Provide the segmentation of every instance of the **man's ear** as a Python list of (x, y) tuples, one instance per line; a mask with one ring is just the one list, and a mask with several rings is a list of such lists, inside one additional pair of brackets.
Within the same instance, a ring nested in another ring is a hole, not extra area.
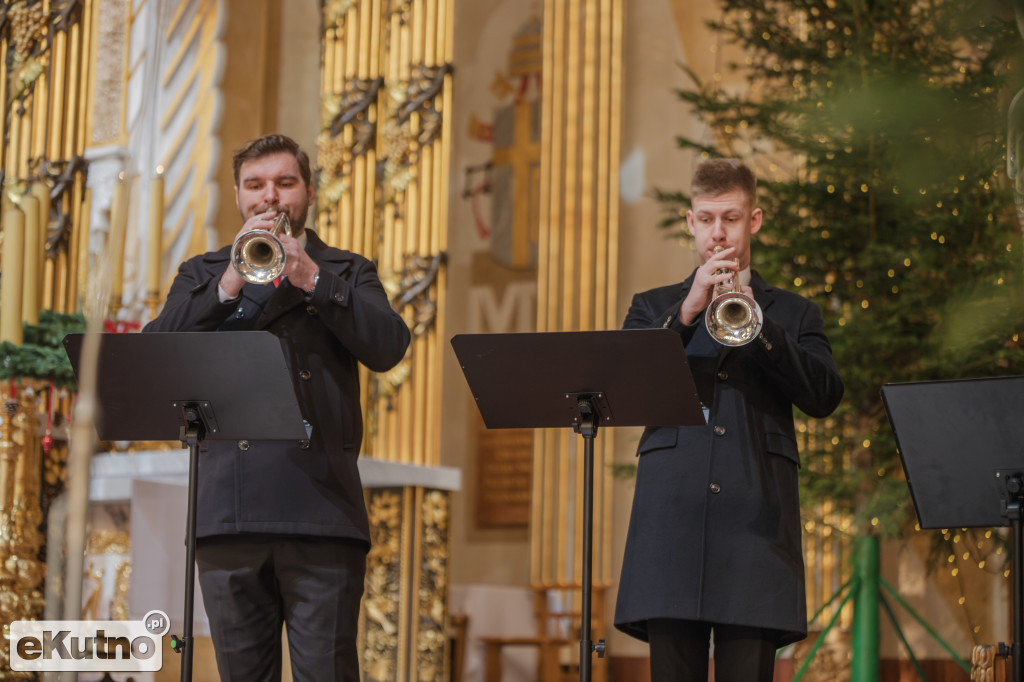
[(688, 210), (686, 214), (686, 218), (687, 224), (689, 231), (692, 236), (696, 237), (694, 222), (694, 216), (692, 210)]
[(754, 208), (751, 217), (751, 228), (750, 233), (754, 234), (758, 232), (762, 225), (763, 217), (762, 209), (758, 208)]

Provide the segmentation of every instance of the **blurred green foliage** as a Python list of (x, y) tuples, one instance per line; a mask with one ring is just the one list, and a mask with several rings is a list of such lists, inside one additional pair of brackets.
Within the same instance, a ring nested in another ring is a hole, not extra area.
[[(828, 499), (853, 516), (851, 532), (899, 536), (914, 518), (908, 490), (879, 393), (884, 383), (1019, 374), (1024, 370), (1021, 223), (1016, 205), (1023, 200), (1007, 176), (1007, 109), (1014, 95), (1023, 85), (1022, 39), (1009, 2), (965, 2), (946, 0), (721, 0), (722, 17), (708, 25), (724, 42), (738, 47), (744, 63), (723, 64), (721, 77), (704, 80), (686, 69), (690, 85), (677, 94), (707, 126), (700, 138), (678, 137), (679, 147), (694, 156), (739, 156), (757, 170), (765, 222), (753, 251), (753, 265), (766, 280), (809, 297), (821, 306), (836, 360), (846, 384), (845, 399), (835, 417), (837, 443), (811, 437), (803, 453), (802, 485), (805, 511)], [(666, 212), (661, 226), (669, 236), (685, 236), (686, 192), (657, 190)], [(728, 86), (740, 75), (745, 87)]]
[(52, 380), (57, 388), (76, 389), (76, 378), (61, 340), (68, 334), (84, 332), (86, 327), (85, 317), (80, 314), (66, 314), (45, 310), (40, 312), (39, 325), (23, 324), (23, 343), (19, 346), (6, 341), (0, 343), (0, 380), (9, 380), (17, 378), (28, 378), (40, 380)]

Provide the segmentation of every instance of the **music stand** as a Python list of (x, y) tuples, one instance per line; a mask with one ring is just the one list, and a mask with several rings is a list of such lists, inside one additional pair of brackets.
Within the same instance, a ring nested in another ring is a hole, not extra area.
[[(172, 648), (182, 655), (181, 681), (191, 680), (193, 656), (193, 623), (197, 489), (200, 444), (205, 440), (301, 440), (309, 438), (295, 396), (294, 388), (279, 338), (265, 331), (190, 333), (102, 334), (99, 353), (96, 429), (100, 440), (179, 440), (190, 449), (186, 551), (186, 577), (183, 638), (172, 637)], [(85, 334), (69, 334), (62, 340), (77, 378)]]
[(457, 335), (450, 340), (487, 428), (546, 428), (571, 427), (584, 438), (583, 562), (581, 612), (580, 681), (590, 681), (592, 652), (603, 658), (605, 646), (603, 638), (595, 645), (591, 640), (591, 622), (594, 442), (599, 426), (669, 426), (705, 424), (704, 416), (679, 333), (665, 329)]
[(881, 392), (921, 528), (989, 527), (1010, 525), (1012, 529), (1013, 623), (1013, 642), (1011, 647), (999, 643), (999, 655), (1012, 658), (1013, 682), (1020, 682), (1024, 660), (1024, 607), (1021, 588), (1024, 565), (1024, 540), (1021, 536), (1024, 496), (1024, 420), (1014, 419), (1012, 413), (1024, 403), (1024, 376), (891, 384), (883, 386)]

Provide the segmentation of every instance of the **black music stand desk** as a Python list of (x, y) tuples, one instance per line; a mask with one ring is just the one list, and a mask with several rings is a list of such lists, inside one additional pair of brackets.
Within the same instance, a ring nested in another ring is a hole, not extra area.
[[(181, 680), (191, 680), (193, 653), (192, 639), (193, 623), (197, 486), (200, 444), (205, 440), (301, 440), (309, 438), (298, 405), (280, 340), (266, 331), (100, 334), (96, 425), (99, 438), (106, 441), (155, 440), (180, 440), (190, 451), (187, 534), (187, 556), (183, 638), (174, 642), (176, 651), (183, 654)], [(81, 377), (80, 364), (86, 334), (70, 334), (62, 341), (77, 377)]]
[(669, 426), (705, 424), (705, 420), (680, 335), (668, 329), (643, 329), (581, 332), (554, 332), (456, 335), (451, 342), (487, 428), (546, 428), (571, 427), (584, 438), (583, 562), (581, 612), (580, 681), (590, 681), (592, 652), (603, 657), (605, 641), (591, 642), (591, 622), (594, 442), (598, 426)]
[(1024, 401), (1024, 377), (1018, 376), (893, 384), (884, 385), (881, 391), (921, 528), (946, 528), (1011, 526), (1013, 547), (1013, 645), (1009, 648), (1000, 643), (1000, 655), (1012, 657), (1013, 682), (1022, 682), (1024, 619), (1021, 588), (1024, 559), (1021, 524), (1024, 513), (1024, 420), (1019, 417)]

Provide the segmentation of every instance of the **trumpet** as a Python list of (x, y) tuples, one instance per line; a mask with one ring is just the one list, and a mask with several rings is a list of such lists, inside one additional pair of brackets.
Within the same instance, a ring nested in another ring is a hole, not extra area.
[[(738, 279), (734, 276), (715, 286), (715, 296), (705, 312), (705, 325), (713, 339), (726, 346), (737, 347), (749, 343), (760, 333), (763, 323), (763, 313), (758, 303), (751, 297), (742, 292)], [(716, 246), (713, 253), (719, 253), (724, 248)], [(716, 274), (728, 272), (728, 268), (721, 268)]]
[(280, 213), (275, 220), (272, 230), (255, 229), (245, 232), (237, 237), (232, 246), (231, 253), (231, 262), (235, 269), (243, 279), (254, 284), (264, 284), (275, 280), (282, 272), (286, 263), (286, 256), (283, 246), (277, 236), (283, 229), (285, 235), (291, 235), (290, 221), (285, 213)]

